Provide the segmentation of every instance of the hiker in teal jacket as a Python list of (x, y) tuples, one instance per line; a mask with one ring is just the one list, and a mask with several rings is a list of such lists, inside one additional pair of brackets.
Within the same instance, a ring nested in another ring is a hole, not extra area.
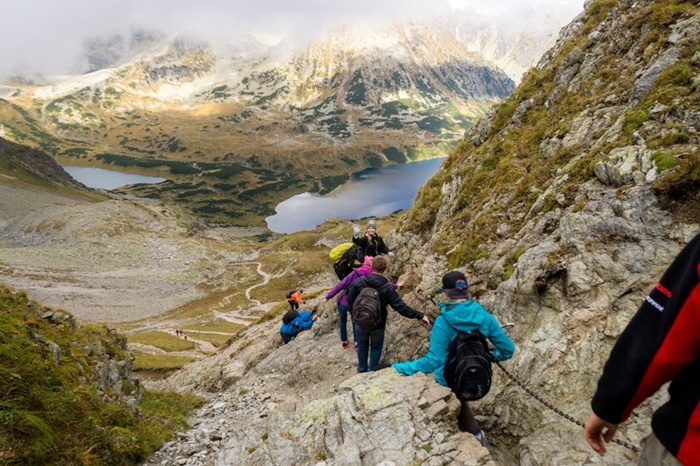
[[(402, 375), (412, 375), (417, 372), (434, 373), (435, 381), (444, 386), (448, 386), (444, 376), (444, 367), (447, 358), (449, 345), (457, 336), (459, 331), (466, 332), (477, 330), (483, 334), (495, 347), (493, 354), (494, 358), (500, 361), (508, 359), (514, 354), (515, 346), (502, 329), (495, 317), (487, 311), (478, 303), (471, 299), (465, 275), (458, 271), (451, 271), (442, 278), (443, 290), (450, 300), (446, 303), (438, 303), (441, 310), (433, 325), (430, 335), (430, 344), (428, 352), (424, 357), (408, 362), (391, 364)], [(485, 437), (465, 400), (461, 400), (462, 408), (458, 419), (460, 430), (469, 432), (475, 435), (483, 445), (487, 445)]]

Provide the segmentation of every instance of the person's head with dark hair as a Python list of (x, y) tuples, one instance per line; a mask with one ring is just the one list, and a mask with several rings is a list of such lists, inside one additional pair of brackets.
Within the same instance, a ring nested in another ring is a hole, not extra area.
[(387, 259), (383, 256), (377, 256), (373, 259), (372, 264), (372, 271), (376, 273), (382, 274), (383, 273), (387, 270), (389, 263)]

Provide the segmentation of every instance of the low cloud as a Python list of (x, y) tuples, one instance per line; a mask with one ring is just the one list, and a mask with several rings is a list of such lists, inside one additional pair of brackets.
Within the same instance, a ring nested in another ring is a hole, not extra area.
[[(116, 34), (127, 35), (134, 29), (154, 29), (168, 33), (189, 33), (208, 38), (231, 39), (245, 32), (303, 34), (311, 40), (329, 27), (356, 20), (391, 21), (438, 11), (451, 5), (462, 8), (479, 8), (485, 12), (482, 2), (471, 0), (378, 0), (334, 1), (324, 0), (201, 0), (10, 0), (4, 0), (0, 20), (0, 48), (2, 59), (0, 63), (0, 78), (17, 72), (28, 73), (62, 74), (71, 71), (84, 50), (85, 40), (97, 37), (106, 38)], [(521, 6), (528, 1), (504, 0), (492, 0), (489, 4), (494, 12), (506, 11), (516, 5)], [(549, 2), (562, 4), (562, 0), (530, 0), (533, 5)], [(567, 4), (582, 8), (582, 0), (565, 0)]]

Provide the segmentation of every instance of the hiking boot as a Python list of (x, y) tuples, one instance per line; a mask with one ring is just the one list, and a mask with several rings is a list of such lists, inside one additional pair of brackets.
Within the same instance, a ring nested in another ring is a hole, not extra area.
[(349, 345), (348, 341), (344, 341), (343, 340), (342, 345), (343, 350), (347, 350), (349, 346)]
[(482, 446), (488, 449), (489, 449), (489, 444), (487, 440), (486, 435), (483, 430), (480, 430), (477, 434), (473, 434), (479, 442), (480, 442)]

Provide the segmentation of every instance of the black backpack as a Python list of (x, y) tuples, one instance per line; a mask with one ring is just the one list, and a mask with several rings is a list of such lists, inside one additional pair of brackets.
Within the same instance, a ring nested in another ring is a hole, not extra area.
[(362, 263), (365, 256), (362, 247), (354, 243), (353, 246), (347, 250), (333, 266), (335, 272), (340, 281), (352, 272), (355, 261)]
[(299, 312), (295, 310), (288, 310), (284, 315), (282, 319), (282, 320), (285, 325), (289, 325), (298, 315), (299, 317)]
[(286, 297), (289, 300), (295, 292), (297, 290), (291, 290), (287, 292)]
[(457, 337), (450, 344), (444, 370), (444, 376), (449, 386), (458, 397), (466, 401), (482, 399), (490, 390), (492, 373), (491, 362), (493, 358), (488, 349), (488, 345), (484, 336), (477, 329), (469, 333), (459, 332)]
[(366, 330), (372, 330), (376, 328), (381, 321), (382, 314), (381, 309), (380, 291), (369, 285), (365, 277), (360, 277), (365, 286), (359, 292), (352, 305), (352, 321), (360, 327)]

